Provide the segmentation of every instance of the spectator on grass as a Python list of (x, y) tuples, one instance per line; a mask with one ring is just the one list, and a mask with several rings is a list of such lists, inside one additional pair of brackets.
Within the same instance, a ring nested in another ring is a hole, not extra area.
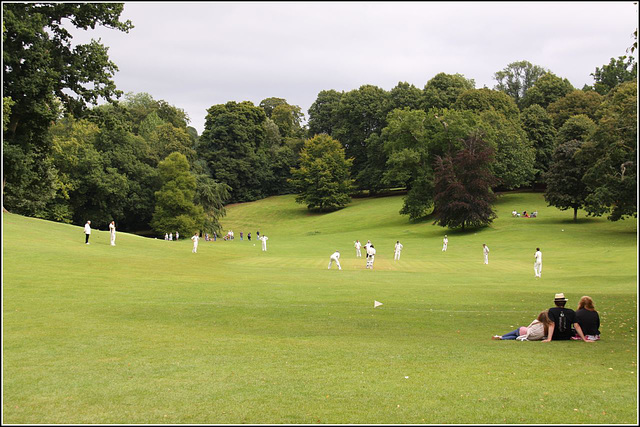
[(248, 232), (247, 237), (249, 242), (250, 240), (251, 242), (251, 232)]
[[(576, 324), (579, 325), (587, 339), (592, 341), (596, 341), (600, 339), (600, 333), (599, 329), (600, 325), (600, 320), (598, 312), (595, 310), (592, 298), (588, 296), (583, 296), (579, 302), (575, 317), (576, 319)], [(580, 340), (579, 334), (575, 334), (571, 339), (576, 340)]]
[(550, 323), (547, 309), (538, 315), (527, 327), (522, 326), (504, 335), (494, 335), (491, 339), (498, 340), (504, 340), (535, 341), (544, 339), (548, 333), (549, 323)]
[(542, 342), (549, 342), (553, 340), (569, 340), (573, 335), (571, 326), (574, 325), (575, 330), (581, 339), (586, 342), (594, 342), (587, 339), (584, 335), (581, 327), (575, 320), (575, 312), (571, 309), (565, 307), (566, 303), (568, 300), (563, 293), (556, 294), (554, 299), (555, 307), (550, 308), (548, 311), (548, 315), (550, 322), (547, 338)]
[(448, 243), (448, 239), (447, 235), (444, 235), (443, 242), (443, 246), (442, 251), (447, 251)]

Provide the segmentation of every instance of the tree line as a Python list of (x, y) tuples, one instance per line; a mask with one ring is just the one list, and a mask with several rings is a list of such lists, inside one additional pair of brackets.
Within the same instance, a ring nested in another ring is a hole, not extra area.
[[(450, 228), (490, 224), (495, 189), (544, 188), (546, 202), (561, 209), (586, 209), (589, 215), (607, 215), (611, 221), (636, 215), (637, 64), (632, 52), (594, 70), (594, 84), (576, 90), (569, 81), (527, 61), (514, 62), (495, 74), (495, 88), (476, 88), (474, 81), (459, 74), (438, 73), (421, 89), (403, 81), (389, 91), (369, 84), (350, 91), (322, 90), (309, 109), (307, 124), (300, 108), (274, 96), (255, 105), (250, 102), (229, 102), (208, 108), (203, 134), (199, 136), (182, 109), (144, 93), (122, 94), (112, 81), (118, 66), (109, 60), (106, 47), (95, 41), (72, 47), (70, 34), (60, 25), (64, 18), (82, 30), (100, 25), (127, 33), (134, 24), (119, 19), (123, 4), (3, 4), (3, 206), (11, 212), (81, 225), (89, 218), (97, 224), (115, 220), (122, 230), (140, 232), (151, 228), (157, 235), (173, 230), (189, 236), (194, 230), (219, 231), (225, 205), (281, 194), (297, 193), (296, 200), (315, 210), (329, 211), (346, 205), (354, 193), (377, 194), (391, 188), (407, 189), (400, 213), (417, 220), (433, 213), (436, 223)], [(109, 102), (96, 106), (99, 98)]]

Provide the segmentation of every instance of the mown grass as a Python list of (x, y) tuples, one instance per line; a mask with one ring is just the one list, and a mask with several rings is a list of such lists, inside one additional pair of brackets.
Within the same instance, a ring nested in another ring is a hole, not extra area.
[[(3, 422), (8, 423), (305, 423), (414, 424), (447, 423), (608, 424), (637, 423), (637, 222), (583, 217), (575, 224), (570, 213), (547, 207), (539, 193), (513, 193), (502, 196), (497, 205), (498, 217), (491, 227), (463, 232), (443, 229), (426, 221), (412, 223), (398, 214), (402, 197), (355, 199), (346, 209), (328, 214), (312, 214), (288, 195), (229, 207), (223, 225), (236, 233), (235, 241), (201, 242), (197, 254), (191, 254), (191, 241), (168, 242), (119, 233), (116, 247), (109, 247), (107, 231), (94, 231), (90, 245), (84, 245), (83, 228), (12, 215), (3, 214)], [(489, 338), (529, 323), (540, 311), (551, 306), (554, 293), (564, 292), (573, 308), (583, 294), (593, 297), (602, 319), (601, 342), (498, 342)], [(364, 269), (365, 258), (355, 259), (354, 239), (371, 240), (378, 249), (374, 271)], [(543, 253), (543, 278), (533, 278), (533, 253), (538, 245)], [(343, 270), (326, 270), (331, 252), (340, 249)], [(537, 219), (511, 218), (512, 209), (540, 212)], [(393, 261), (393, 245), (399, 239), (404, 245), (401, 261)], [(255, 231), (268, 235), (268, 252), (261, 252)], [(490, 265), (482, 264), (482, 242), (490, 247)], [(449, 251), (441, 252), (442, 235), (449, 234)], [(239, 240), (239, 231), (252, 232), (253, 241)], [(374, 310), (374, 300), (384, 303)]]

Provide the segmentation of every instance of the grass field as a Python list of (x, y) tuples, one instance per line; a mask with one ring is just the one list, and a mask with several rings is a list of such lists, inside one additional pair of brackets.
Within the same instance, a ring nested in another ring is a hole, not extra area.
[[(230, 206), (222, 226), (235, 231), (235, 241), (200, 242), (198, 254), (191, 253), (191, 241), (168, 242), (119, 233), (115, 247), (109, 246), (108, 231), (94, 231), (87, 246), (81, 227), (3, 214), (3, 423), (180, 423), (429, 424), (433, 423), (512, 424), (635, 424), (637, 420), (637, 220), (613, 222), (581, 215), (575, 224), (571, 212), (547, 207), (540, 193), (503, 194), (496, 205), (498, 216), (490, 228), (460, 232), (434, 226), (431, 221), (412, 223), (399, 214), (402, 197), (355, 199), (346, 209), (328, 214), (311, 214), (290, 195)], [(564, 292), (574, 310), (582, 295), (591, 295), (601, 316), (602, 341), (596, 343), (491, 341), (491, 337), (527, 325), (541, 311), (551, 306), (556, 292)], [(378, 250), (373, 271), (365, 269), (365, 258), (356, 259), (353, 241), (370, 239)], [(538, 245), (543, 253), (542, 279), (534, 278), (533, 255)], [(342, 271), (327, 269), (330, 253), (340, 249)], [(512, 209), (540, 212), (538, 219), (511, 218)], [(405, 246), (400, 261), (393, 261), (393, 246), (397, 239)], [(255, 239), (256, 230), (269, 237), (266, 253)], [(489, 265), (483, 265), (482, 242), (490, 247)], [(252, 232), (253, 241), (239, 241), (239, 231)], [(443, 234), (449, 234), (449, 251), (441, 252)], [(384, 304), (374, 309), (374, 299)]]

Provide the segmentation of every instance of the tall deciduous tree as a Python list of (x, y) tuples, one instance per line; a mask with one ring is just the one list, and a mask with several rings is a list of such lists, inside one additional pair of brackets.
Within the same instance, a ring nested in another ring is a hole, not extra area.
[(558, 129), (572, 116), (583, 114), (596, 121), (596, 113), (603, 100), (602, 96), (596, 92), (576, 90), (569, 93), (565, 96), (548, 105), (547, 110), (548, 114), (552, 118), (554, 126)]
[(308, 112), (309, 118), (308, 122), (309, 130), (309, 136), (313, 136), (317, 134), (325, 133), (332, 136), (337, 125), (338, 115), (338, 110), (343, 93), (332, 90), (324, 90), (319, 92), (317, 98), (310, 107)]
[(523, 108), (523, 99), (527, 91), (535, 84), (537, 80), (548, 71), (541, 66), (534, 65), (524, 59), (523, 61), (518, 61), (508, 64), (506, 68), (494, 74), (494, 78), (497, 82), (495, 89), (505, 93), (514, 99), (517, 106)]
[(435, 224), (445, 227), (456, 228), (460, 227), (464, 230), (466, 226), (478, 227), (490, 224), (496, 216), (493, 206), (496, 197), (492, 190), (495, 180), (491, 172), (490, 167), (493, 157), (494, 149), (477, 134), (472, 134), (464, 141), (463, 148), (454, 155), (437, 156), (435, 161), (434, 210)]
[(231, 187), (231, 202), (238, 202), (255, 200), (264, 196), (263, 182), (269, 170), (269, 165), (264, 159), (262, 147), (266, 138), (264, 124), (266, 117), (263, 109), (255, 106), (250, 102), (246, 101), (238, 103), (231, 101), (225, 104), (215, 105), (209, 108), (205, 124), (205, 128), (199, 140), (197, 151), (200, 157), (207, 162), (208, 167), (213, 175), (212, 178)]
[(344, 150), (338, 141), (325, 134), (319, 134), (306, 141), (300, 155), (300, 164), (298, 168), (292, 169), (292, 177), (291, 181), (297, 193), (296, 201), (307, 205), (309, 210), (328, 211), (335, 210), (346, 206), (350, 201), (349, 193), (352, 183), (349, 174), (352, 159), (346, 159)]
[(548, 105), (567, 95), (569, 93), (575, 89), (566, 78), (561, 78), (550, 72), (548, 72), (540, 77), (533, 86), (526, 93), (521, 103), (523, 108), (536, 104), (541, 106), (546, 109)]
[(435, 108), (440, 109), (451, 108), (461, 93), (467, 90), (475, 88), (475, 83), (473, 79), (468, 79), (460, 74), (453, 74), (439, 73), (427, 82), (423, 90), (423, 96), (422, 109), (425, 111)]
[(194, 203), (197, 186), (196, 178), (190, 172), (189, 162), (183, 154), (177, 153), (172, 153), (164, 160), (159, 163), (158, 167), (162, 186), (160, 190), (156, 192), (156, 205), (151, 224), (156, 233), (162, 234), (177, 231), (182, 234), (188, 236), (197, 231), (202, 231), (205, 225), (205, 216), (203, 207)]
[(593, 88), (598, 94), (605, 95), (619, 84), (637, 79), (637, 62), (634, 56), (630, 55), (631, 56), (621, 56), (616, 59), (611, 57), (609, 64), (604, 65), (600, 68), (596, 67), (595, 72), (590, 75), (594, 77), (595, 82)]
[(522, 125), (525, 132), (535, 151), (535, 161), (534, 165), (535, 173), (535, 182), (540, 183), (544, 182), (543, 175), (549, 167), (555, 146), (555, 140), (557, 133), (551, 118), (541, 106), (536, 104), (524, 109), (521, 114)]
[(583, 180), (590, 190), (586, 200), (585, 208), (589, 214), (598, 216), (608, 214), (608, 219), (614, 221), (628, 217), (637, 217), (637, 80), (620, 84), (608, 94), (599, 112), (599, 119), (591, 141), (585, 145), (584, 154), (590, 164)]

